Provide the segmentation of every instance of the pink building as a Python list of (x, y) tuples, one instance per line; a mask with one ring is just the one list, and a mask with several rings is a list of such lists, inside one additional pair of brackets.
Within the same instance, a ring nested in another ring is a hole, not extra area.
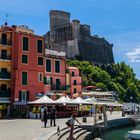
[(66, 54), (64, 52), (60, 52), (49, 50), (46, 49), (45, 52), (45, 80), (44, 78), (45, 87), (46, 91), (50, 91), (56, 94), (57, 96), (57, 93), (61, 93), (65, 91), (66, 89)]
[(79, 75), (79, 69), (75, 67), (67, 67), (66, 83), (66, 85), (70, 87), (71, 98), (72, 97), (76, 96), (74, 95), (78, 93), (81, 94), (82, 90), (82, 80), (80, 76)]

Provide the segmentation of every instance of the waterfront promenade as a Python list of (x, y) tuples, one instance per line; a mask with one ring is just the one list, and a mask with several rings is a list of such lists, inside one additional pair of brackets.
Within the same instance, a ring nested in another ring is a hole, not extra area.
[[(48, 121), (48, 126), (47, 128), (43, 128), (43, 124), (40, 120), (32, 119), (15, 119), (13, 120), (0, 120), (0, 140), (46, 140), (57, 131), (57, 127), (50, 127), (50, 121)], [(121, 112), (113, 112), (111, 116), (109, 112), (107, 112), (108, 119), (115, 119), (122, 118), (121, 116)], [(56, 120), (57, 124), (57, 126), (60, 126), (60, 129), (65, 128), (66, 126), (65, 122), (67, 121), (67, 118), (63, 119), (58, 119)], [(94, 124), (94, 120), (93, 117), (87, 117), (87, 123), (83, 123), (80, 125), (92, 125)], [(77, 119), (80, 120), (78, 121), (82, 122), (82, 117), (81, 117)]]

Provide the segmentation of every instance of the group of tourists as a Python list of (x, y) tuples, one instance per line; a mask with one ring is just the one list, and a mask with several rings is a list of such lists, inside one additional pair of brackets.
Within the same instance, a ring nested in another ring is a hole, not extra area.
[(48, 120), (50, 117), (50, 126), (52, 126), (52, 123), (55, 127), (56, 125), (56, 120), (55, 122), (56, 116), (57, 111), (55, 107), (54, 105), (49, 111), (47, 107), (42, 108), (41, 110), (42, 118), (41, 119), (43, 123), (44, 121), (44, 127), (48, 126), (47, 125)]
[[(50, 117), (50, 126), (56, 126), (56, 120), (55, 122), (56, 116), (57, 111), (55, 107), (54, 105), (52, 108), (51, 107), (49, 111), (47, 107), (43, 107), (41, 110), (42, 116), (41, 120), (42, 120), (43, 123), (44, 121), (44, 127), (48, 126), (47, 125), (48, 120)], [(76, 118), (77, 114), (75, 113), (74, 112), (68, 120), (67, 120), (66, 124), (70, 129), (70, 133), (68, 138), (66, 139), (69, 140), (74, 140), (73, 133), (75, 122), (76, 121), (80, 124), (81, 124)]]

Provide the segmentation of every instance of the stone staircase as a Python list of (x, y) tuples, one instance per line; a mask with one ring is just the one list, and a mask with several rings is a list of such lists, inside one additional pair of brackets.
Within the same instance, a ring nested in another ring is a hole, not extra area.
[[(90, 128), (88, 127), (90, 126), (85, 126), (81, 125), (83, 126), (75, 126), (74, 128), (73, 135), (75, 139), (76, 140), (92, 140), (90, 138), (92, 133), (92, 129)], [(60, 131), (60, 135), (58, 137), (57, 133), (50, 137), (48, 140), (67, 140), (68, 136), (69, 138), (70, 128), (67, 127), (65, 128)]]

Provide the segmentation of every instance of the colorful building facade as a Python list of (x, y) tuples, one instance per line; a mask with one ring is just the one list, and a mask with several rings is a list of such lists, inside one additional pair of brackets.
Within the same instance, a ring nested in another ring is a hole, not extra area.
[(5, 109), (1, 112), (0, 113), (0, 118), (3, 114), (1, 113), (5, 113), (4, 114), (5, 117), (5, 114), (9, 114), (5, 112), (7, 112), (9, 112), (10, 105), (11, 89), (11, 64), (12, 60), (11, 62), (12, 46), (12, 32), (11, 28), (10, 28), (6, 26), (2, 26), (0, 29), (0, 106), (2, 106), (2, 109), (4, 104), (6, 105), (7, 110), (5, 111)]
[(59, 52), (46, 49), (45, 52), (45, 73), (44, 71), (45, 75), (45, 86), (48, 92), (48, 94), (53, 95), (52, 98), (55, 99), (56, 99), (58, 94), (58, 96), (66, 90), (66, 54), (63, 52)]
[(26, 27), (13, 27), (13, 39), (12, 58), (12, 75), (11, 79), (12, 83), (12, 89), (13, 101), (16, 102), (32, 101), (36, 99), (36, 94), (39, 93), (44, 93), (44, 83), (43, 79), (44, 75), (44, 38), (40, 36), (34, 35), (34, 32)]
[(75, 67), (69, 67), (68, 65), (67, 70), (66, 81), (66, 85), (70, 87), (70, 93), (72, 98), (78, 96), (83, 95), (81, 94), (82, 92), (82, 79), (79, 74), (79, 69)]
[(37, 99), (41, 95), (47, 94), (54, 93), (51, 97), (56, 100), (57, 95), (63, 95), (60, 93), (66, 93), (66, 92), (70, 93), (71, 97), (76, 93), (81, 93), (82, 88), (81, 83), (81, 78), (79, 75), (79, 70), (74, 67), (67, 67), (68, 72), (66, 75), (66, 54), (63, 52), (59, 52), (45, 49), (44, 37), (42, 36), (35, 35), (33, 30), (30, 29), (26, 26), (14, 26), (10, 27), (6, 24), (0, 28), (0, 104), (4, 103), (9, 106), (26, 106), (28, 101), (33, 101)]

